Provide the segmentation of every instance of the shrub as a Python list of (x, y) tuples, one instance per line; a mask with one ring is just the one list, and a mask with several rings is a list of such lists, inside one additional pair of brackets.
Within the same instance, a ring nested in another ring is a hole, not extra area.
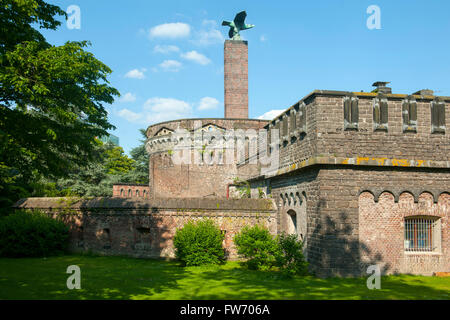
[(0, 256), (7, 257), (39, 257), (57, 255), (65, 252), (68, 246), (69, 232), (69, 228), (61, 221), (53, 219), (40, 212), (28, 212), (20, 211), (9, 215), (0, 219)]
[(206, 219), (207, 220), (201, 220), (196, 223), (191, 221), (185, 224), (183, 228), (177, 230), (173, 240), (176, 251), (176, 257), (180, 260), (187, 266), (196, 266), (206, 264), (218, 264), (223, 262), (225, 258), (225, 252), (222, 246), (224, 236), (219, 228), (210, 220)]
[(277, 237), (277, 243), (278, 249), (276, 253), (276, 263), (280, 270), (287, 275), (291, 276), (294, 275), (303, 275), (307, 274), (308, 270), (308, 264), (305, 259), (303, 253), (303, 243), (298, 239), (297, 235), (289, 235), (283, 234)]
[(247, 259), (245, 263), (249, 269), (258, 270), (267, 270), (275, 265), (275, 253), (277, 249), (277, 244), (268, 230), (268, 229), (262, 226), (255, 225), (251, 228), (247, 226), (242, 229), (234, 238), (234, 242), (240, 255)]

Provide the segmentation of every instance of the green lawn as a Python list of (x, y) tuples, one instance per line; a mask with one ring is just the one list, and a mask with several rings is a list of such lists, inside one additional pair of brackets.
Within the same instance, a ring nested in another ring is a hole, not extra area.
[[(340, 278), (320, 279), (312, 277), (296, 277), (292, 279), (286, 279), (276, 272), (262, 272), (245, 270), (236, 262), (230, 262), (223, 266), (195, 267), (182, 268), (175, 262), (170, 262), (119, 257), (102, 257), (70, 255), (64, 257), (15, 259), (0, 259), (0, 299), (238, 299), (411, 299), (450, 299), (450, 278), (411, 276), (407, 275), (383, 277), (381, 281), (381, 290), (367, 290), (365, 278)], [(69, 290), (66, 286), (67, 277), (66, 270), (69, 265), (78, 265), (81, 269), (81, 290)]]

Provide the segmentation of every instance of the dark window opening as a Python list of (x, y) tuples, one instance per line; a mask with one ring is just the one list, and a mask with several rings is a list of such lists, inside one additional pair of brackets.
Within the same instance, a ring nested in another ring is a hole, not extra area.
[(417, 103), (414, 98), (410, 96), (405, 99), (402, 104), (402, 110), (403, 128), (403, 132), (417, 132)]
[(104, 244), (103, 248), (106, 249), (110, 249), (111, 247), (111, 238), (110, 229), (108, 228), (104, 228), (101, 232), (100, 239), (101, 237), (101, 240)]
[(288, 131), (288, 117), (285, 113), (282, 118), (282, 138), (283, 142), (287, 141)]
[(295, 108), (290, 111), (290, 133), (291, 137), (294, 137), (296, 135), (297, 119), (297, 112)]
[(388, 101), (386, 97), (382, 94), (378, 94), (380, 95), (378, 97), (374, 99), (373, 110), (373, 118), (374, 130), (377, 131), (388, 131)]
[(356, 97), (344, 97), (344, 129), (347, 130), (358, 130), (359, 115), (358, 100)]
[(446, 126), (445, 121), (445, 102), (442, 101), (438, 99), (437, 99), (431, 103), (431, 123), (432, 133), (438, 133), (445, 134), (445, 130)]

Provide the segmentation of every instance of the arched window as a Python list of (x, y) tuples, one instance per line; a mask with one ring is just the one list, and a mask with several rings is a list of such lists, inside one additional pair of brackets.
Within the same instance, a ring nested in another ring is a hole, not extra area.
[(124, 191), (123, 187), (120, 191), (120, 196), (123, 197), (124, 197)]
[(140, 197), (140, 193), (139, 190), (136, 190), (136, 197)]
[(132, 190), (130, 189), (128, 189), (128, 197), (132, 197)]

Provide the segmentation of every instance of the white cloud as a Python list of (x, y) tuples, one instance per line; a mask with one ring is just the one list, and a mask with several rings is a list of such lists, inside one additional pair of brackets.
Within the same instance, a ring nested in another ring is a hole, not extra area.
[(205, 26), (209, 26), (213, 28), (217, 26), (217, 22), (215, 20), (211, 20), (205, 19), (202, 21), (202, 25)]
[(166, 54), (174, 52), (179, 52), (179, 48), (177, 46), (173, 45), (156, 45), (153, 50), (155, 53), (159, 53)]
[(118, 112), (118, 115), (123, 118), (130, 122), (140, 122), (141, 119), (142, 121), (142, 115), (129, 110), (129, 109), (124, 108)]
[(126, 73), (125, 77), (127, 78), (140, 79), (144, 79), (145, 77), (144, 73), (146, 72), (146, 69), (144, 68), (140, 69), (136, 69), (130, 70), (130, 71)]
[(258, 117), (257, 119), (266, 120), (271, 120), (273, 119), (285, 111), (285, 109), (281, 110), (271, 110)]
[(174, 72), (178, 72), (183, 64), (178, 61), (174, 60), (165, 60), (158, 66), (164, 71)]
[(178, 22), (176, 23), (169, 23), (158, 25), (150, 29), (149, 33), (151, 38), (159, 37), (160, 38), (180, 38), (187, 37), (190, 35), (191, 27), (187, 24)]
[(205, 97), (201, 99), (198, 108), (198, 110), (209, 110), (216, 109), (219, 105), (220, 104), (218, 100), (214, 98), (210, 97)]
[(187, 60), (193, 61), (197, 63), (202, 65), (206, 65), (210, 63), (211, 61), (211, 60), (202, 54), (198, 53), (198, 52), (194, 50), (183, 54), (181, 54), (181, 57)]
[(140, 112), (135, 112), (125, 108), (117, 112), (117, 115), (125, 119), (130, 122), (135, 123), (148, 125), (165, 121), (191, 117), (192, 113), (192, 108), (191, 104), (182, 100), (171, 98), (166, 98), (154, 97), (147, 100), (144, 104)]
[(198, 35), (198, 39), (195, 41), (197, 44), (205, 46), (217, 43), (223, 43), (225, 39), (220, 31), (216, 29), (212, 29), (214, 30), (209, 30), (205, 31), (203, 30), (199, 31)]
[(136, 101), (136, 96), (133, 94), (129, 92), (125, 94), (118, 100), (121, 102), (125, 102), (125, 103), (129, 102), (133, 102)]
[(192, 108), (190, 104), (184, 101), (172, 98), (165, 98), (155, 97), (147, 100), (144, 105), (144, 110), (161, 113), (164, 113), (187, 114), (191, 112)]
[(204, 28), (195, 32), (195, 37), (192, 41), (195, 45), (206, 46), (214, 44), (223, 43), (225, 39), (221, 31), (217, 29), (217, 22), (213, 20), (203, 20), (202, 25)]

